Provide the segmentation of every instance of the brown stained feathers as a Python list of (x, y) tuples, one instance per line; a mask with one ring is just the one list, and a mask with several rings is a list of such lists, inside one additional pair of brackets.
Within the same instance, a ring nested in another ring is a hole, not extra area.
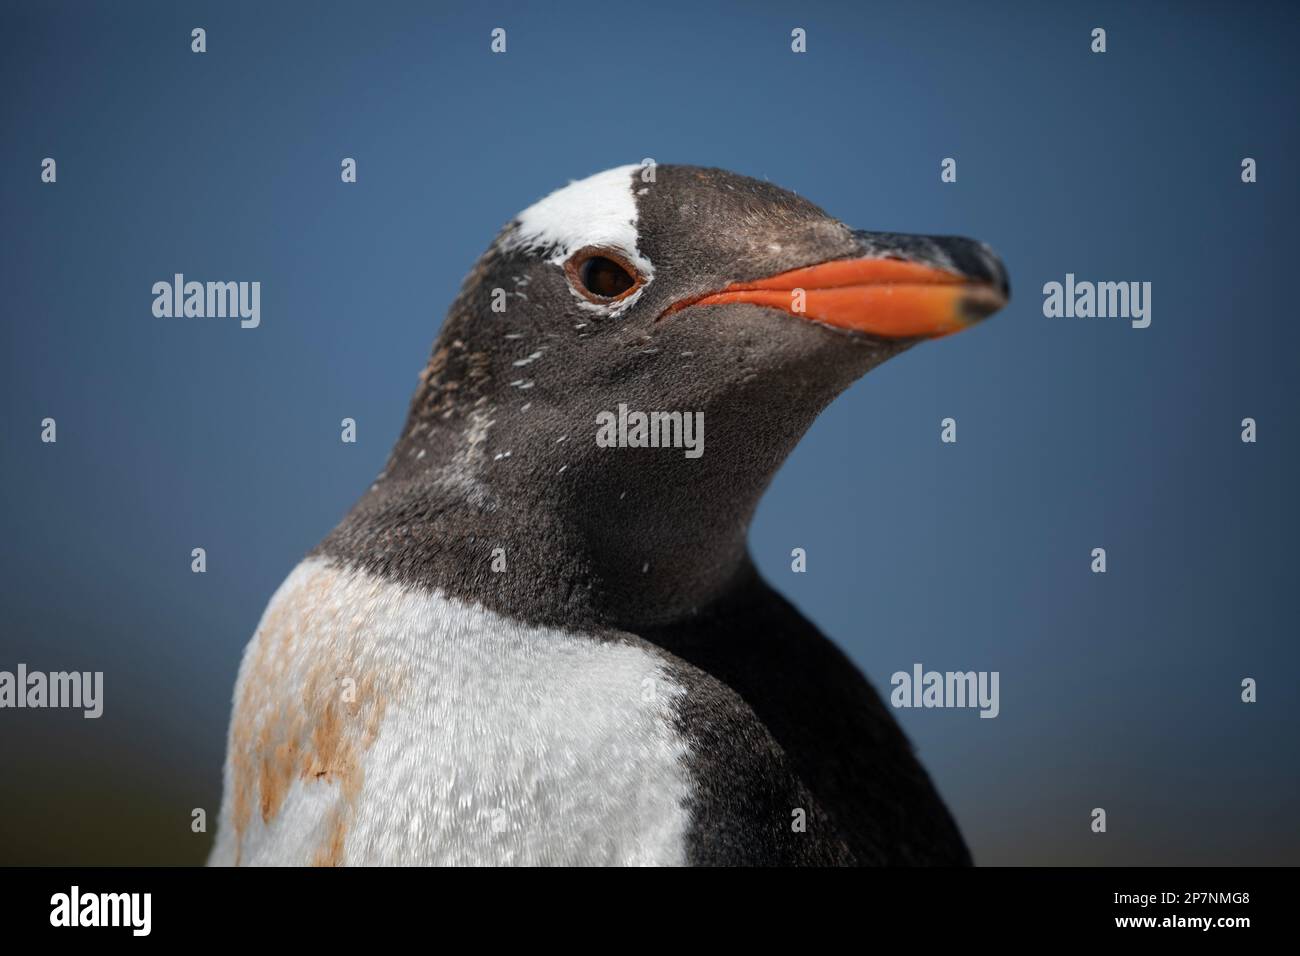
[(341, 865), (348, 828), (364, 781), (362, 757), (377, 739), (388, 702), (400, 688), (400, 677), (366, 659), (367, 611), (332, 604), (330, 591), (339, 572), (330, 569), (315, 576), (305, 585), (277, 596), (269, 608), (241, 674), (231, 732), (232, 820), (236, 835), (236, 866), (240, 862), (243, 840), (256, 812), (265, 826), (274, 822), (293, 786), (333, 788), (335, 799), (313, 865)]
[(432, 423), (466, 413), (488, 394), (492, 380), (492, 358), (485, 343), (473, 343), (470, 334), (477, 326), (472, 317), (482, 311), (491, 315), (489, 301), (479, 302), (474, 298), (484, 293), (485, 279), (495, 264), (495, 253), (489, 252), (478, 262), (465, 279), (457, 299), (451, 306), (429, 361), (419, 376), (419, 385), (411, 403), (404, 434), (427, 427)]
[(445, 418), (468, 409), (483, 395), (490, 380), (491, 357), (485, 352), (469, 350), (464, 341), (454, 338), (433, 353), (427, 366), (420, 372), (420, 383), (411, 410), (412, 424), (438, 418)]

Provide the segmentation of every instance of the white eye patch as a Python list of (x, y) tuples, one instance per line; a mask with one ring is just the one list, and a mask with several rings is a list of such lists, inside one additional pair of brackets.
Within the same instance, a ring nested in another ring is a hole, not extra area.
[[(642, 167), (633, 164), (613, 168), (560, 188), (526, 209), (517, 217), (518, 227), (504, 240), (507, 248), (536, 248), (553, 250), (548, 262), (561, 266), (578, 250), (591, 246), (611, 248), (623, 254), (640, 272), (647, 284), (653, 276), (653, 265), (638, 250), (637, 212), (634, 173)], [(595, 307), (602, 311), (622, 312), (640, 293), (639, 289), (633, 296), (619, 302), (617, 308)]]

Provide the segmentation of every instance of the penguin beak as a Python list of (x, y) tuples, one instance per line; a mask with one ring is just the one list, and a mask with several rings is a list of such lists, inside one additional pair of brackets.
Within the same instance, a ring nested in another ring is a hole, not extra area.
[(1009, 300), (1009, 284), (1003, 264), (987, 245), (965, 238), (913, 236), (888, 233), (854, 232), (861, 255), (798, 268), (753, 281), (734, 283), (719, 291), (678, 303), (669, 312), (691, 305), (747, 303), (783, 310), (804, 319), (885, 339), (938, 338), (962, 330), (998, 311)]

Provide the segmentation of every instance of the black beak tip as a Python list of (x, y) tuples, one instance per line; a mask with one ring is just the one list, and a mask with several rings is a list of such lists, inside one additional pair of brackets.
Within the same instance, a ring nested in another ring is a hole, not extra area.
[(987, 267), (983, 270), (983, 274), (975, 277), (985, 279), (1001, 296), (1004, 305), (1010, 300), (1011, 290), (1008, 273), (1001, 260), (987, 244), (978, 243), (980, 257)]
[(1007, 270), (995, 252), (985, 243), (957, 237), (945, 237), (938, 242), (952, 264), (970, 283), (959, 304), (963, 320), (968, 324), (980, 322), (1002, 309), (1010, 300), (1010, 284)]
[(1007, 303), (1011, 293), (1008, 273), (998, 255), (986, 243), (959, 237), (942, 237), (934, 240), (953, 266), (961, 275), (982, 288), (976, 290), (975, 297), (979, 304), (984, 305), (1000, 300), (988, 314)]
[[(864, 256), (889, 256), (958, 273), (976, 286), (984, 287), (972, 291), (973, 309), (980, 318), (992, 313), (1009, 301), (1011, 293), (1008, 273), (999, 256), (985, 243), (959, 236), (932, 236), (854, 231)], [(998, 304), (990, 308), (991, 303), (1000, 299)]]
[(964, 294), (959, 304), (962, 319), (968, 324), (974, 324), (987, 318), (1005, 306), (1009, 295), (1002, 290), (1006, 287), (990, 284), (973, 286)]

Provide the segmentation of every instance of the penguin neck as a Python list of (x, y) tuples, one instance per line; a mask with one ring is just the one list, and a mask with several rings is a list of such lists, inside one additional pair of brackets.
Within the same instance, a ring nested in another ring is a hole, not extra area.
[[(757, 577), (745, 546), (749, 523), (768, 476), (766, 468), (717, 469), (715, 478), (677, 449), (596, 448), (590, 424), (584, 434), (506, 414), (486, 403), (467, 414), (440, 421), (413, 414), (382, 475), (317, 551), (408, 585), (438, 591), (531, 624), (594, 630), (659, 626), (692, 617)], [(569, 449), (554, 435), (568, 430)]]

